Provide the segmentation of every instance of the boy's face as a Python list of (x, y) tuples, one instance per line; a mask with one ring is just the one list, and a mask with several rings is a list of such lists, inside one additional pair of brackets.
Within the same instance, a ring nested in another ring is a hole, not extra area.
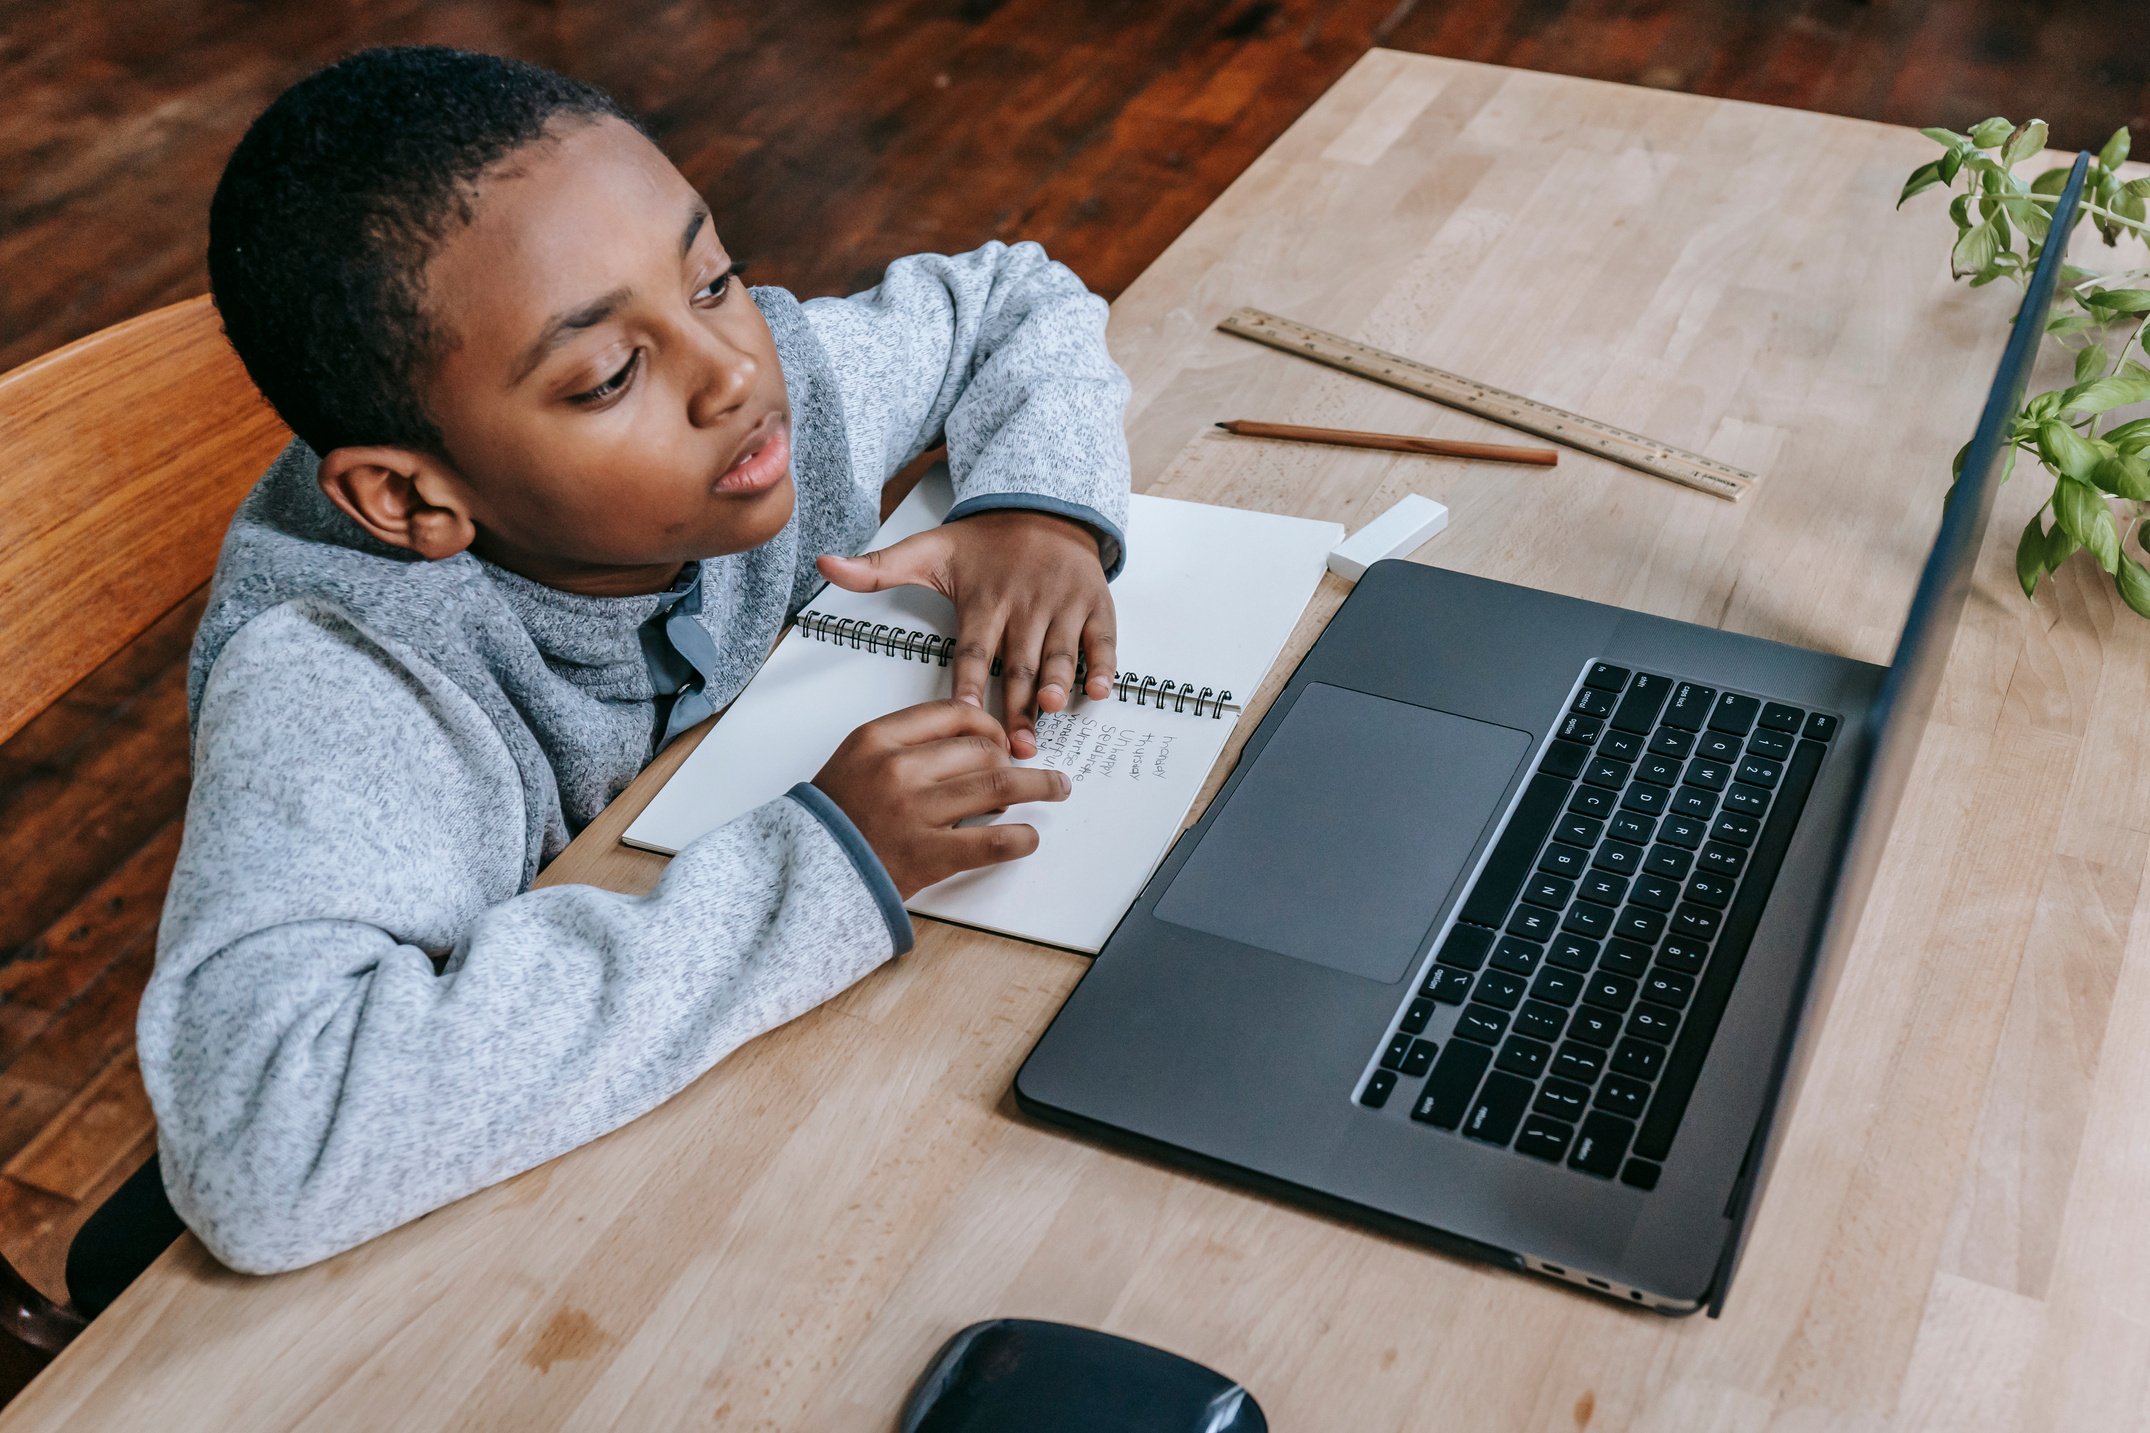
[(483, 555), (543, 582), (586, 591), (649, 590), (686, 560), (745, 550), (775, 537), (793, 512), (787, 394), (770, 330), (737, 278), (700, 197), (667, 159), (631, 126), (610, 118), (566, 124), (482, 181), (472, 222), (443, 243), (425, 272), (425, 302), (446, 337), (425, 395)]

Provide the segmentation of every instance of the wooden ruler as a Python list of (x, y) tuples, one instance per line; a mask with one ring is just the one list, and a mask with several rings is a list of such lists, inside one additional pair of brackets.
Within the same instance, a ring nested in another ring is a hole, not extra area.
[(1218, 324), (1222, 330), (1346, 371), (1735, 502), (1758, 480), (1757, 474), (1655, 440), (1254, 308), (1240, 308)]

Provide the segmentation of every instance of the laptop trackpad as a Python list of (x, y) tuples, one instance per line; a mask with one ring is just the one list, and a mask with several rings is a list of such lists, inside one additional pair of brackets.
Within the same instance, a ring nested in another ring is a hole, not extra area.
[(1404, 974), (1489, 823), (1532, 738), (1521, 731), (1324, 684), (1309, 683), (1154, 909), (1162, 920), (1389, 984)]

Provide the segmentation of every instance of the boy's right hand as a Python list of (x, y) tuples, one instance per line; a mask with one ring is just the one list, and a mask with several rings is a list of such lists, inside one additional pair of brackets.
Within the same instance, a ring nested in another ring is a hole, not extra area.
[(958, 828), (960, 821), (1026, 802), (1065, 800), (1072, 786), (1060, 771), (1014, 766), (1005, 729), (979, 706), (950, 699), (913, 706), (864, 724), (846, 738), (812, 782), (849, 817), (883, 863), (903, 898), (955, 873), (1028, 855), (1039, 845), (1035, 827), (1017, 822)]

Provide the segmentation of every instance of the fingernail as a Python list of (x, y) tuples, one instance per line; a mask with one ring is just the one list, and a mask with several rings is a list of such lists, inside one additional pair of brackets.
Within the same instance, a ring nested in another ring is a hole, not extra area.
[(1059, 789), (1063, 795), (1070, 794), (1072, 787), (1071, 780), (1065, 772), (1056, 772)]
[(1049, 696), (1059, 699), (1065, 697), (1065, 690), (1060, 684), (1049, 684), (1040, 689), (1040, 699)]

